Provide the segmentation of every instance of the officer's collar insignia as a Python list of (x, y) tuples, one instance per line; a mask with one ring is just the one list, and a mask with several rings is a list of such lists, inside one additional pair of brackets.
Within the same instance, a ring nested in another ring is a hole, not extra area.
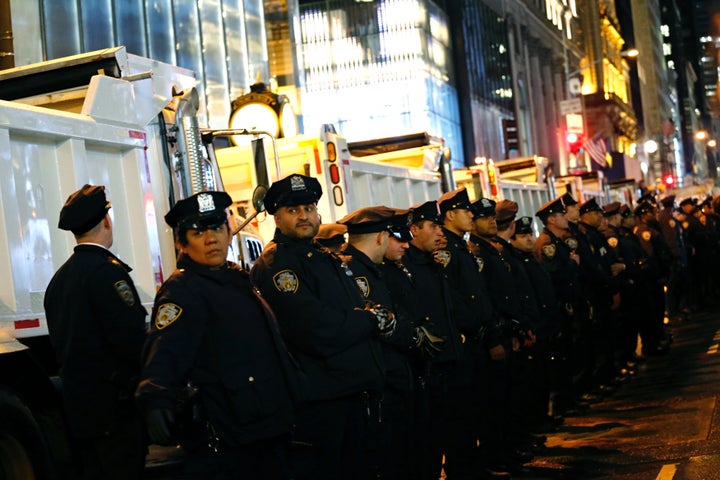
[(668, 223), (670, 227), (671, 228), (675, 228), (676, 224), (675, 220), (674, 219), (670, 219)]
[(478, 267), (478, 272), (482, 272), (484, 268), (484, 259), (480, 257), (475, 257), (476, 263)]
[(438, 250), (434, 252), (434, 257), (435, 261), (443, 266), (444, 269), (450, 264), (452, 253), (448, 250), (443, 250)]
[(293, 176), (290, 178), (291, 186), (291, 190), (294, 191), (302, 191), (306, 190), (305, 182), (303, 178), (299, 176)]
[(115, 283), (114, 287), (117, 293), (120, 297), (127, 305), (131, 307), (135, 305), (136, 301), (135, 296), (130, 286), (124, 279)]
[(363, 296), (363, 297), (368, 298), (370, 293), (370, 287), (369, 282), (368, 282), (366, 277), (355, 277), (355, 281)]
[(173, 303), (166, 303), (159, 306), (156, 312), (154, 324), (156, 329), (161, 330), (169, 326), (177, 320), (182, 315), (183, 308)]
[(576, 238), (572, 237), (570, 237), (565, 240), (566, 245), (572, 250), (576, 250), (578, 246), (578, 242)]
[(554, 258), (556, 251), (556, 246), (553, 244), (547, 244), (542, 247), (542, 251), (543, 255), (549, 259), (550, 259)]
[(614, 249), (617, 247), (618, 243), (618, 239), (615, 237), (609, 237), (607, 240), (608, 245), (612, 248)]
[(644, 231), (643, 231), (641, 235), (643, 240), (647, 242), (651, 240), (652, 235), (650, 231), (646, 230)]
[(299, 285), (299, 281), (297, 276), (294, 271), (290, 270), (283, 270), (273, 275), (273, 282), (277, 290), (284, 293), (296, 293), (298, 289)]
[(212, 195), (206, 193), (202, 193), (197, 196), (198, 208), (198, 213), (203, 213), (216, 210)]

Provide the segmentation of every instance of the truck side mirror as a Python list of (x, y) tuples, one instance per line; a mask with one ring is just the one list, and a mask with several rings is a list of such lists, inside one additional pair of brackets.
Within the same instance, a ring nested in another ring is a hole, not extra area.
[(264, 203), (264, 199), (267, 193), (268, 189), (265, 185), (257, 185), (253, 192), (252, 199), (252, 203), (257, 215), (257, 213), (263, 212), (265, 209)]

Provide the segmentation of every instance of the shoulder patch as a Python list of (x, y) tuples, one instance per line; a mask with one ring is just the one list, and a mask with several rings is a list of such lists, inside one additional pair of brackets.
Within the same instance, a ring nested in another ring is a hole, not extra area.
[(368, 281), (366, 277), (362, 276), (363, 277), (355, 277), (355, 281), (358, 287), (365, 298), (368, 298), (370, 293), (370, 286)]
[(136, 299), (131, 287), (125, 280), (120, 280), (114, 284), (115, 291), (126, 304), (131, 307), (136, 304)]
[(297, 276), (294, 271), (290, 270), (283, 270), (273, 275), (273, 283), (278, 291), (286, 293), (293, 293), (297, 292), (299, 285), (299, 280)]
[(154, 324), (157, 329), (161, 330), (167, 327), (176, 321), (181, 316), (183, 309), (179, 305), (172, 303), (166, 303), (159, 306), (156, 313)]
[(435, 250), (434, 255), (435, 261), (443, 266), (443, 268), (447, 267), (451, 260), (452, 255), (450, 251), (445, 249), (441, 250)]
[(644, 241), (648, 242), (651, 240), (652, 236), (651, 232), (648, 230), (646, 230), (641, 233), (641, 236)]
[(615, 237), (609, 237), (607, 240), (608, 245), (612, 248), (615, 249), (618, 245), (618, 239)]
[(689, 226), (689, 222), (687, 221), (686, 221), (682, 223), (682, 228), (686, 230), (687, 230)]
[(568, 237), (565, 241), (566, 245), (572, 250), (576, 250), (578, 247), (578, 242), (576, 238), (572, 237)]
[(556, 247), (553, 243), (545, 245), (542, 248), (542, 253), (546, 258), (550, 259), (554, 258), (556, 251)]

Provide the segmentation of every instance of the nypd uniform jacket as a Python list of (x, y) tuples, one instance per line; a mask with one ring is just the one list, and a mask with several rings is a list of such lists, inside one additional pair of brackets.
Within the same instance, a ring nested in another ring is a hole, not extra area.
[(665, 208), (658, 213), (658, 221), (663, 235), (674, 259), (684, 265), (687, 263), (687, 254), (685, 250), (685, 243), (681, 227), (675, 219), (670, 208)]
[(560, 332), (560, 314), (554, 286), (550, 274), (536, 259), (532, 253), (526, 252), (513, 248), (513, 254), (521, 262), (529, 280), (537, 307), (539, 320), (537, 324), (533, 324), (533, 333), (540, 339), (555, 338)]
[(518, 322), (525, 328), (529, 327), (529, 320), (522, 310), (521, 298), (515, 278), (512, 265), (498, 248), (481, 238), (471, 235), (471, 247), (474, 253), (484, 264), (483, 272), (486, 277), (492, 300), (496, 310), (505, 322), (502, 328), (507, 336), (512, 326), (510, 322), (514, 320)]
[(140, 371), (142, 346), (145, 338), (145, 311), (129, 274), (130, 268), (101, 246), (92, 244), (79, 244), (74, 248), (74, 253), (54, 276), (47, 288), (44, 303), (51, 340), (61, 367), (60, 376), (63, 383), (63, 396), (71, 430), (78, 438), (99, 436), (112, 431), (117, 422), (124, 422), (131, 411), (132, 395)]
[(577, 240), (568, 233), (565, 237), (561, 239), (545, 227), (537, 239), (532, 253), (538, 261), (550, 274), (557, 298), (562, 304), (571, 305), (578, 301), (579, 283), (579, 265), (569, 256), (577, 247)]
[(638, 224), (634, 227), (633, 232), (640, 242), (641, 246), (648, 256), (649, 271), (649, 275), (657, 280), (669, 274), (672, 260), (670, 251), (661, 233), (647, 224)]
[(426, 326), (429, 331), (445, 340), (443, 350), (435, 355), (429, 362), (434, 365), (452, 363), (460, 361), (462, 354), (462, 347), (460, 334), (455, 324), (452, 314), (447, 280), (440, 266), (434, 260), (432, 255), (421, 250), (411, 244), (403, 258), (403, 264), (408, 273), (403, 277), (399, 275), (388, 276), (388, 284), (395, 300), (402, 303), (410, 311), (415, 308), (419, 315), (418, 326)]
[(402, 307), (393, 300), (381, 267), (373, 262), (362, 252), (351, 245), (347, 245), (341, 257), (346, 261), (363, 296), (367, 300), (375, 304), (379, 304), (391, 309), (395, 313), (397, 325), (391, 337), (381, 342), (384, 362), (386, 369), (386, 384), (401, 390), (408, 390), (412, 388), (413, 382), (408, 361), (408, 355), (415, 345), (414, 323)]
[(290, 432), (292, 418), (291, 387), (294, 372), (271, 313), (252, 289), (248, 276), (238, 265), (230, 263), (216, 269), (195, 263), (188, 256), (178, 260), (178, 270), (163, 284), (156, 297), (149, 334), (144, 352), (144, 368), (136, 397), (146, 412), (158, 408), (173, 409), (188, 380), (197, 388), (201, 406), (223, 443), (235, 447)]
[(452, 288), (450, 293), (458, 297), (454, 302), (454, 314), (457, 326), (461, 333), (470, 338), (481, 336), (486, 345), (491, 347), (501, 343), (501, 334), (497, 326), (497, 314), (494, 310), (489, 294), (485, 278), (482, 273), (484, 266), (482, 260), (476, 257), (470, 252), (464, 239), (446, 228), (442, 228), (447, 241), (446, 248), (435, 250), (434, 255), (435, 259), (443, 268), (446, 276)]
[(293, 240), (276, 230), (273, 241), (268, 244), (254, 265), (251, 274), (254, 283), (277, 314), (281, 332), (289, 349), (298, 361), (305, 375), (303, 394), (305, 400), (328, 400), (367, 390), (379, 390), (384, 382), (384, 367), (378, 338), (377, 321), (372, 313), (363, 310), (366, 302), (350, 273), (337, 258), (319, 249), (315, 243)]
[(612, 276), (610, 266), (614, 262), (615, 252), (611, 251), (604, 236), (595, 228), (581, 222), (579, 226), (585, 240), (590, 252), (581, 254), (581, 277), (584, 281), (585, 285), (588, 289), (586, 292), (589, 297), (609, 306), (611, 301), (611, 296), (618, 291), (618, 284)]

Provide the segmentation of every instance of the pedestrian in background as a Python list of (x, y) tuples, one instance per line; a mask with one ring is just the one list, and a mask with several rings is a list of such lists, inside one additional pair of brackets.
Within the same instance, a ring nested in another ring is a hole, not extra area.
[(133, 393), (140, 370), (146, 313), (129, 273), (131, 269), (109, 250), (113, 243), (113, 222), (107, 211), (112, 207), (106, 196), (104, 186), (85, 185), (69, 196), (60, 213), (58, 227), (72, 232), (77, 244), (72, 255), (56, 272), (46, 290), (44, 303), (50, 338), (59, 362), (64, 409), (72, 438), (77, 449), (82, 479), (136, 479), (141, 477), (144, 465), (145, 450), (141, 418), (134, 406)]

